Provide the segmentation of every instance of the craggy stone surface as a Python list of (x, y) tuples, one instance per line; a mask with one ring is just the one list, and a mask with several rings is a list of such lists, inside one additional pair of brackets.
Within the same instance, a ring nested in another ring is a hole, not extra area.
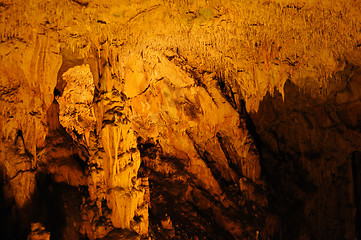
[(321, 1), (260, 0), (256, 1), (184, 1), (140, 0), (134, 1), (68, 0), (64, 1), (30, 0), (2, 0), (0, 7), (0, 234), (5, 239), (75, 239), (245, 239), (355, 239), (361, 237), (361, 147), (359, 142), (361, 118), (361, 2), (357, 0)]

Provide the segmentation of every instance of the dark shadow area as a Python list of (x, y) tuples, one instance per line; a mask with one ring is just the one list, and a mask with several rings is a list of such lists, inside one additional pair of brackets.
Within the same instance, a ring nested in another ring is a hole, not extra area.
[(352, 164), (353, 182), (354, 198), (356, 210), (355, 217), (355, 223), (356, 235), (358, 240), (361, 240), (361, 152), (357, 151), (356, 151), (352, 153)]
[(352, 176), (350, 159), (344, 156), (351, 156), (352, 152), (361, 150), (361, 135), (358, 127), (350, 128), (343, 120), (343, 112), (348, 103), (338, 105), (332, 95), (327, 99), (320, 100), (312, 98), (312, 96), (289, 81), (285, 85), (285, 100), (278, 92), (272, 96), (267, 94), (261, 103), (258, 112), (250, 114), (254, 132), (257, 136), (257, 143), (262, 159), (262, 171), (267, 179), (269, 194), (269, 209), (271, 214), (276, 216), (278, 223), (272, 227), (271, 239), (354, 239), (356, 234), (355, 218), (354, 213), (356, 207), (353, 200), (354, 191), (352, 187), (355, 180)]
[(50, 175), (41, 173), (38, 173), (36, 177), (37, 186), (37, 190), (34, 195), (33, 199), (34, 205), (34, 210), (33, 221), (43, 223), (45, 227), (51, 234), (51, 239), (57, 240), (58, 239), (62, 239), (62, 237), (66, 222), (65, 221), (65, 216), (64, 201), (61, 190), (59, 184), (55, 183)]
[(57, 240), (80, 239), (81, 237), (79, 231), (81, 221), (80, 206), (82, 202), (82, 196), (77, 188), (62, 183), (58, 183), (53, 180), (51, 175), (42, 173), (38, 173), (36, 178), (37, 182), (37, 190), (34, 195), (33, 200), (34, 212), (32, 222), (39, 222), (43, 223), (47, 231), (51, 232), (51, 240)]
[(40, 222), (45, 226), (46, 231), (50, 232), (52, 240), (76, 240), (81, 238), (79, 231), (81, 220), (80, 208), (82, 196), (78, 189), (65, 184), (54, 182), (51, 175), (43, 173), (36, 174), (36, 190), (31, 200), (27, 202), (21, 209), (17, 206), (13, 197), (9, 196), (11, 191), (9, 183), (4, 184), (4, 180), (3, 171), (0, 171), (0, 238), (5, 240), (22, 239), (26, 239), (30, 232), (30, 227), (31, 223)]
[[(259, 217), (254, 215), (254, 204), (243, 199), (239, 188), (234, 183), (232, 184), (223, 178), (215, 162), (206, 151), (203, 155), (202, 147), (194, 143), (197, 150), (206, 163), (219, 185), (224, 191), (224, 196), (227, 200), (223, 201), (210, 193), (209, 190), (203, 188), (196, 176), (194, 176), (188, 171), (187, 166), (189, 159), (180, 159), (170, 156), (165, 155), (160, 145), (151, 139), (145, 141), (138, 137), (138, 146), (142, 160), (142, 164), (139, 172), (139, 176), (149, 176), (150, 203), (149, 212), (149, 229), (151, 237), (157, 239), (225, 239), (229, 240), (234, 239), (253, 239), (245, 229), (244, 231), (245, 226), (259, 226), (259, 230), (263, 224), (259, 222)], [(229, 230), (229, 225), (239, 229), (240, 234), (237, 238)]]
[[(6, 176), (4, 176), (4, 168), (1, 164), (0, 166), (0, 217), (1, 215), (0, 224), (0, 234), (2, 239), (15, 239), (16, 237), (20, 238), (22, 234), (21, 234), (19, 230), (18, 233), (15, 237), (14, 234), (16, 226), (13, 226), (12, 221), (12, 211), (14, 204), (15, 206), (14, 199), (8, 197), (5, 191), (6, 185)], [(23, 234), (23, 237), (27, 235)]]
[(26, 239), (28, 234), (30, 230), (30, 220), (32, 212), (31, 202), (26, 203), (21, 209), (16, 205), (14, 197), (12, 195), (12, 190), (8, 181), (7, 176), (4, 176), (4, 167), (0, 165), (0, 238), (5, 240), (22, 239)]

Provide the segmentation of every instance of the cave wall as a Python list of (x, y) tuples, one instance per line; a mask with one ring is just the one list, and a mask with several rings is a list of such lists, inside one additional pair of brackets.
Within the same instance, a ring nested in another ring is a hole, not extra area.
[[(30, 232), (30, 223), (40, 221), (55, 239), (99, 238), (114, 237), (129, 239), (147, 235), (157, 239), (195, 239), (199, 238), (234, 239), (353, 239), (360, 234), (359, 150), (360, 115), (361, 5), (359, 1), (295, 1), (282, 0), (262, 1), (103, 1), (91, 0), (43, 1), (0, 1), (0, 121), (1, 141), (0, 152), (2, 212), (6, 223), (1, 231), (11, 239), (17, 227), (22, 238)], [(60, 206), (65, 216), (58, 226), (45, 222), (48, 209), (36, 208), (32, 211), (25, 210), (40, 203), (39, 192), (51, 200), (57, 194), (79, 212), (71, 212)], [(42, 181), (44, 174), (50, 182), (45, 188)], [(70, 201), (71, 196), (82, 201)]]
[[(360, 100), (353, 100), (338, 104), (337, 97), (341, 91), (344, 95), (344, 88), (332, 95), (325, 101), (311, 98), (309, 93), (300, 89), (291, 82), (287, 82), (285, 86), (285, 99), (279, 94), (272, 97), (268, 95), (260, 105), (259, 111), (251, 115), (257, 130), (262, 148), (261, 152), (263, 157), (264, 171), (272, 187), (271, 193), (274, 198), (269, 210), (277, 212), (282, 226), (281, 233), (288, 239), (352, 239), (356, 237), (360, 224), (356, 221), (358, 209), (359, 170), (356, 152), (360, 149), (360, 137), (359, 108), (348, 111), (351, 106), (358, 104)], [(358, 78), (358, 74), (353, 74), (349, 83)]]

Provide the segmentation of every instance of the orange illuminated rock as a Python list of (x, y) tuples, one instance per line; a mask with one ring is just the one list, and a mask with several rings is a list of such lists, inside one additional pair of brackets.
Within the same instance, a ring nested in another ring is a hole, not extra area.
[(40, 223), (32, 223), (31, 226), (31, 232), (27, 239), (30, 240), (49, 240), (50, 238), (50, 233), (46, 231), (44, 226)]
[(275, 0), (243, 1), (160, 1), (74, 0), (64, 1), (5, 0), (0, 3), (0, 215), (4, 216), (0, 225), (0, 234), (6, 239), (37, 239), (35, 225), (32, 230), (30, 223), (41, 222), (54, 239), (110, 239), (114, 238), (191, 239), (355, 239), (361, 236), (358, 225), (361, 220), (359, 174), (360, 130), (361, 6), (357, 1), (339, 0), (307, 1)]

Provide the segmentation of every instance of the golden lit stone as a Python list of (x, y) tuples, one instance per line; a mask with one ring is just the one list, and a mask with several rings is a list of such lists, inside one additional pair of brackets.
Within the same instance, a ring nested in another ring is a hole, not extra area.
[(360, 67), (361, 57), (361, 4), (357, 0), (321, 1), (260, 0), (256, 1), (161, 1), (71, 0), (63, 1), (5, 0), (0, 3), (0, 212), (2, 219), (0, 234), (6, 239), (107, 239), (279, 239), (355, 239), (361, 236), (359, 225), (361, 221), (360, 165), (361, 83)]

